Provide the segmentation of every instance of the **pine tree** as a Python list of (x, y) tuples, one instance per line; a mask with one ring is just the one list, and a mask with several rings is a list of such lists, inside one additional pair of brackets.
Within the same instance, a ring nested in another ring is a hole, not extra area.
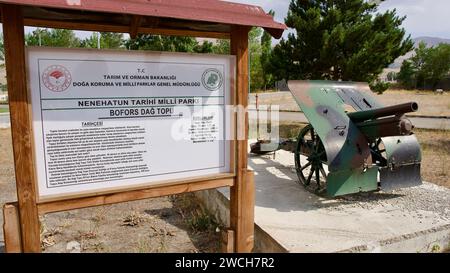
[(287, 26), (294, 29), (296, 33), (288, 36), (287, 40), (283, 40), (276, 47), (271, 55), (271, 71), (277, 79), (317, 79), (354, 81), (375, 82), (382, 70), (390, 64), (398, 57), (403, 55), (412, 49), (413, 44), (409, 36), (405, 40), (405, 30), (400, 27), (406, 17), (398, 17), (395, 10), (377, 13), (377, 4), (361, 0), (292, 0), (289, 9), (285, 22)]

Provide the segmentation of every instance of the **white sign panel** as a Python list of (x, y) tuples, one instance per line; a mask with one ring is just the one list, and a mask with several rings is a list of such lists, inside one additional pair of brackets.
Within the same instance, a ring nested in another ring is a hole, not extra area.
[(152, 53), (144, 52), (84, 50), (46, 48), (28, 48), (28, 72), (33, 120), (35, 155), (39, 197), (45, 199), (87, 193), (94, 193), (135, 188), (144, 185), (161, 184), (178, 180), (230, 172), (230, 140), (231, 117), (226, 114), (226, 106), (230, 104), (230, 92), (234, 74), (234, 58), (230, 56)]

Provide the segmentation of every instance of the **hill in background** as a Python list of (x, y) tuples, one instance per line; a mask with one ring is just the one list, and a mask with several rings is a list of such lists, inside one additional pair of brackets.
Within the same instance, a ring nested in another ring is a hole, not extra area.
[(446, 39), (434, 37), (430, 37), (425, 36), (421, 37), (418, 37), (413, 39), (413, 41), (415, 45), (417, 48), (420, 42), (424, 42), (426, 43), (428, 47), (436, 46), (440, 44), (441, 43), (445, 43), (450, 44), (450, 39)]
[[(445, 43), (450, 44), (450, 39), (445, 39), (436, 37), (432, 37), (422, 36), (423, 37), (418, 37), (413, 39), (415, 49), (420, 43), (421, 42), (425, 42), (428, 48), (429, 47), (436, 46), (440, 44), (441, 43)], [(389, 69), (391, 69), (399, 71), (400, 68), (404, 60), (408, 59), (412, 57), (414, 53), (415, 52), (411, 51), (406, 54), (405, 55), (398, 58), (394, 61), (394, 63), (389, 66)]]

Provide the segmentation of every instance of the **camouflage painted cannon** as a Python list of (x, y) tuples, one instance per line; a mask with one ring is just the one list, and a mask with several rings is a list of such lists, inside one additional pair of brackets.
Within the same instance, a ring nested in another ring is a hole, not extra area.
[[(387, 190), (418, 185), (422, 183), (420, 174), (421, 156), (419, 143), (412, 132), (413, 125), (403, 114), (418, 111), (418, 105), (414, 102), (387, 107), (383, 107), (374, 97), (367, 84), (319, 81), (290, 81), (288, 85), (293, 96), (310, 123), (301, 130), (293, 149), (297, 174), (300, 183), (307, 187), (317, 184), (316, 190), (325, 189), (329, 196), (336, 196), (360, 192), (374, 191), (380, 189)], [(281, 148), (290, 146), (284, 141)], [(257, 145), (253, 144), (252, 150), (257, 150)]]

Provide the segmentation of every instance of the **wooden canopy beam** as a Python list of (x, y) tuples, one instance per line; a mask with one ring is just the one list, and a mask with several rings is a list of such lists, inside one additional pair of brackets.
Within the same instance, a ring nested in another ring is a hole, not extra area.
[(131, 17), (131, 21), (129, 34), (132, 40), (136, 38), (141, 24), (142, 18), (142, 16), (136, 15), (135, 15)]
[[(130, 26), (122, 25), (117, 25), (97, 23), (84, 23), (65, 21), (46, 20), (36, 19), (24, 19), (24, 24), (27, 26), (51, 28), (55, 28), (76, 30), (93, 31), (107, 32), (130, 33)], [(149, 34), (173, 36), (179, 36), (200, 37), (205, 38), (226, 39), (230, 39), (230, 33), (222, 32), (199, 31), (191, 30), (172, 29), (164, 28), (142, 27), (142, 26), (137, 29), (140, 34)]]

